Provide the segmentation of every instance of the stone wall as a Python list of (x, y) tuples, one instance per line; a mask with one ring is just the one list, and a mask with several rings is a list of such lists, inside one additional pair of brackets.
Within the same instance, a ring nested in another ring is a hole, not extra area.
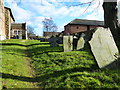
[(0, 40), (2, 40), (6, 39), (5, 30), (5, 21), (4, 8), (4, 0), (0, 0)]
[(9, 39), (10, 38), (9, 35), (10, 34), (9, 31), (10, 33), (11, 23), (15, 22), (14, 21), (11, 16), (10, 14), (10, 10), (7, 8), (5, 8), (5, 30), (6, 38)]
[(43, 32), (43, 36), (46, 37), (50, 38), (51, 36), (55, 36), (59, 34), (61, 32)]
[(5, 7), (5, 30), (6, 38), (8, 39), (9, 27), (9, 9), (8, 11)]

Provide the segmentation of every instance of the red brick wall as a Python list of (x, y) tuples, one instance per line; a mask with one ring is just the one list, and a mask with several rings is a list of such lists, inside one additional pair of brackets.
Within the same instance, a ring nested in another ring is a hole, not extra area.
[(81, 32), (87, 31), (87, 26), (73, 25), (75, 26), (71, 26), (70, 28), (71, 34)]
[(69, 33), (70, 34), (81, 32), (87, 31), (87, 26), (74, 25), (67, 25), (69, 26), (65, 26), (65, 30), (64, 33), (67, 34)]
[[(81, 32), (87, 31), (87, 26), (81, 25), (68, 25), (63, 28), (65, 29), (64, 33), (67, 34), (69, 33), (70, 34)], [(98, 26), (91, 26), (88, 28), (93, 29), (97, 27), (100, 27)]]
[(90, 26), (90, 29), (94, 29), (95, 28), (100, 26)]

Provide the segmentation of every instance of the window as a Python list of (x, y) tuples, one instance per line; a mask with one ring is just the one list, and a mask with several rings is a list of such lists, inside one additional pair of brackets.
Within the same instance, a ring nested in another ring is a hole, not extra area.
[(14, 35), (17, 35), (17, 31), (14, 31)]
[(18, 31), (18, 35), (20, 35), (20, 31)]
[(78, 25), (76, 28), (79, 29)]

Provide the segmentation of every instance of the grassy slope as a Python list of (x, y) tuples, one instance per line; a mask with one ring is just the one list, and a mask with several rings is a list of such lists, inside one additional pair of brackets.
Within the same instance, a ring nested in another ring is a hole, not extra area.
[[(3, 45), (3, 60), (2, 72), (5, 73), (3, 80), (3, 84), (10, 88), (11, 87), (24, 88), (33, 87), (33, 84), (29, 82), (33, 82), (37, 81), (37, 83), (40, 87), (47, 88), (63, 88), (61, 87), (68, 88), (103, 88), (107, 87), (106, 88), (120, 87), (120, 70), (100, 70), (97, 65), (95, 61), (90, 53), (86, 51), (79, 51), (67, 52), (63, 52), (63, 51), (62, 47), (50, 47), (48, 43), (46, 42), (41, 42), (33, 40), (27, 41), (26, 44), (20, 40), (10, 40), (2, 42), (5, 43), (15, 43), (18, 45), (11, 45), (13, 46), (7, 45)], [(31, 58), (32, 58), (32, 62), (31, 62), (36, 71), (36, 77), (32, 77), (30, 68), (29, 67), (29, 62), (25, 60), (27, 59), (25, 51), (28, 47), (27, 51)], [(25, 44), (29, 45), (26, 47), (23, 45), (27, 45)], [(6, 75), (9, 74), (11, 75)]]
[[(2, 83), (4, 87), (11, 88), (31, 88), (29, 87), (33, 88), (34, 87), (33, 83), (32, 83), (28, 81), (27, 83), (28, 78), (27, 80), (27, 77), (32, 77), (32, 71), (29, 64), (29, 59), (26, 54), (26, 47), (23, 45), (26, 45), (25, 40), (6, 40), (2, 42), (3, 46), (2, 44), (2, 77), (3, 75)], [(24, 80), (26, 81), (23, 81)]]
[(67, 88), (117, 88), (119, 87), (120, 89), (120, 70), (100, 70), (97, 65), (90, 52), (86, 51), (81, 51), (63, 52), (63, 51), (62, 47), (50, 47), (49, 44), (42, 42), (44, 43), (37, 43), (36, 41), (36, 46), (34, 41), (32, 41), (28, 43), (31, 44), (35, 44), (29, 47), (29, 53), (31, 53), (32, 63), (34, 67), (36, 70), (37, 77), (36, 78), (40, 86), (46, 88), (62, 88), (60, 87)]

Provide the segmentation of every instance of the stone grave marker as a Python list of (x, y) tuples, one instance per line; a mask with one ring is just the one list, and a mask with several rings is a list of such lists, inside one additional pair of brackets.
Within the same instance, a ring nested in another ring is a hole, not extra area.
[(91, 41), (89, 41), (91, 48), (92, 51), (97, 62), (99, 67), (102, 68), (110, 68), (113, 66), (108, 66), (112, 64), (111, 63), (115, 62), (118, 58), (118, 54), (119, 52), (117, 47), (115, 43), (112, 35), (110, 29), (99, 27), (99, 29), (98, 27), (92, 37)]
[(68, 52), (73, 50), (73, 36), (63, 36), (63, 44), (64, 52)]
[(49, 39), (50, 46), (52, 47), (59, 46), (57, 42), (58, 39), (55, 37), (53, 37)]
[(83, 33), (82, 33), (80, 38), (79, 39), (77, 43), (77, 50), (82, 50), (80, 49), (84, 48), (85, 41), (84, 38), (85, 34)]

